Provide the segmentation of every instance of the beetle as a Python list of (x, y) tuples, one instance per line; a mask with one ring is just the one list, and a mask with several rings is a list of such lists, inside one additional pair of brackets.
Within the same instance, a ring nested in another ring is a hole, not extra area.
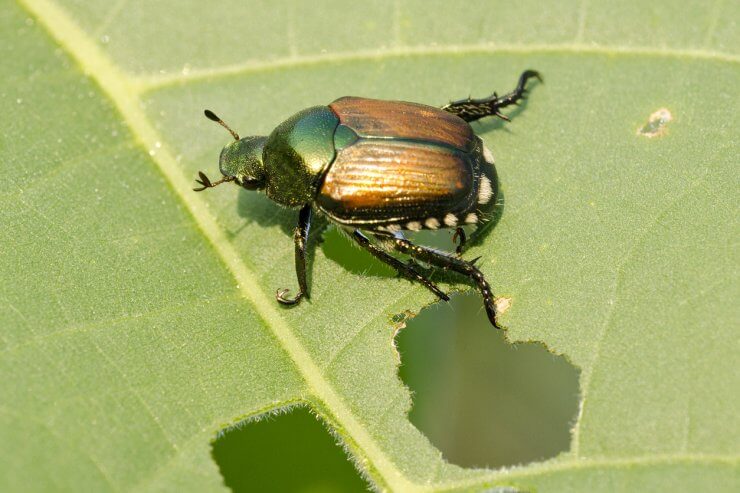
[[(489, 321), (498, 328), (493, 293), (482, 272), (471, 262), (459, 257), (466, 238), (461, 225), (486, 222), (496, 201), (498, 182), (492, 155), (469, 123), (491, 115), (510, 121), (500, 110), (523, 99), (528, 79), (542, 79), (538, 71), (526, 70), (521, 74), (514, 90), (500, 98), (495, 92), (487, 98), (457, 100), (439, 108), (415, 103), (343, 96), (328, 105), (306, 108), (279, 124), (269, 136), (241, 137), (211, 111), (206, 110), (205, 115), (228, 130), (235, 140), (224, 147), (219, 157), (220, 180), (212, 182), (203, 172), (199, 172), (198, 192), (230, 181), (248, 190), (264, 190), (267, 196), (280, 205), (300, 209), (294, 234), (296, 270), (299, 290), (292, 298), (288, 289), (277, 289), (276, 300), (285, 305), (294, 305), (309, 297), (306, 275), (306, 247), (313, 210), (317, 211), (345, 230), (357, 244), (410, 280), (419, 282), (441, 299), (448, 302), (449, 298), (420, 268), (418, 261), (461, 274), (473, 282), (481, 293)], [(456, 255), (411, 243), (402, 232), (455, 227), (454, 241), (460, 240)], [(404, 263), (390, 252), (408, 255), (410, 259)]]

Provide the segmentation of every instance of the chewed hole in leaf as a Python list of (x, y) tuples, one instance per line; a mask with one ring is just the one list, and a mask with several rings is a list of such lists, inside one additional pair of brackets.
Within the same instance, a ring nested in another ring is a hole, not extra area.
[(649, 138), (657, 137), (665, 135), (667, 131), (667, 123), (673, 119), (671, 112), (666, 108), (661, 108), (652, 113), (649, 117), (647, 122), (643, 126), (638, 129), (637, 134)]
[(399, 332), (396, 342), (402, 361), (400, 376), (413, 393), (413, 405), (410, 415), (411, 422), (424, 433), (449, 462), (466, 467), (500, 467), (547, 459), (569, 449), (572, 427), (576, 420), (579, 402), (579, 371), (562, 357), (553, 355), (540, 343), (511, 344), (505, 340), (504, 332), (493, 329), (488, 321), (477, 293), (454, 295), (450, 303), (438, 303), (423, 310)]
[(262, 419), (250, 420), (225, 430), (213, 443), (212, 455), (219, 468), (225, 485), (235, 492), (259, 491), (304, 492), (363, 492), (368, 490), (368, 485), (360, 476), (345, 453), (325, 427), (305, 407), (297, 407), (286, 413), (263, 415)]

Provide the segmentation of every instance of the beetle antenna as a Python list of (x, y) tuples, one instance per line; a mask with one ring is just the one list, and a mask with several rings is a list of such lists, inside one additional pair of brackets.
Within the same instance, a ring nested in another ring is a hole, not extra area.
[(234, 181), (236, 177), (230, 177), (226, 176), (219, 180), (212, 183), (209, 178), (201, 171), (198, 172), (199, 178), (195, 182), (202, 186), (192, 189), (197, 192), (202, 191), (208, 188), (212, 188), (226, 182)]
[(206, 109), (204, 113), (207, 118), (219, 124), (225, 128), (233, 136), (236, 141), (240, 140), (239, 135), (227, 125), (227, 124), (211, 111)]

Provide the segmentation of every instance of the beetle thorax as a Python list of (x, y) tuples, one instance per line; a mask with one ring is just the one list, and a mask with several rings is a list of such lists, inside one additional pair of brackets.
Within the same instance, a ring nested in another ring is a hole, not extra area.
[(278, 126), (271, 134), (265, 143), (263, 156), (266, 175), (266, 194), (275, 202), (291, 207), (301, 206), (313, 202), (318, 186), (324, 173), (335, 157), (334, 140), (334, 132), (338, 124), (338, 118), (327, 106), (316, 106), (299, 112)]

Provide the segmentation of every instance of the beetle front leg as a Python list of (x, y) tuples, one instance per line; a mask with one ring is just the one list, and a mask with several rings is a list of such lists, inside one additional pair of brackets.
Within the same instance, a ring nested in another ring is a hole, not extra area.
[(411, 256), (412, 257), (444, 269), (449, 269), (466, 276), (476, 284), (483, 298), (484, 304), (489, 320), (497, 329), (501, 329), (496, 320), (496, 308), (492, 291), (482, 272), (473, 265), (475, 261), (469, 262), (451, 255), (425, 247), (416, 245), (404, 238), (400, 237), (394, 237), (394, 247), (400, 252)]
[(309, 298), (306, 277), (306, 247), (311, 221), (312, 211), (309, 203), (300, 210), (298, 224), (294, 231), (295, 255), (295, 261), (296, 271), (299, 287), (299, 292), (293, 297), (288, 297), (289, 289), (278, 289), (276, 293), (276, 299), (279, 303), (290, 306), (299, 303), (304, 296)]

